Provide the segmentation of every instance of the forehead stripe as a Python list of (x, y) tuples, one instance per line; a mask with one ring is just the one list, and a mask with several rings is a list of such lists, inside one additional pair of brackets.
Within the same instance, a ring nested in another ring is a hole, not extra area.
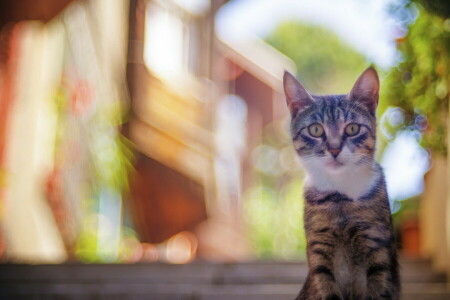
[(347, 99), (335, 97), (329, 98), (316, 98), (314, 105), (311, 105), (304, 110), (299, 110), (293, 118), (293, 121), (291, 127), (292, 133), (297, 133), (299, 127), (313, 123), (325, 123), (327, 118), (332, 123), (339, 119), (343, 118), (345, 122), (357, 120), (360, 116), (375, 126), (375, 116), (357, 102), (352, 102)]

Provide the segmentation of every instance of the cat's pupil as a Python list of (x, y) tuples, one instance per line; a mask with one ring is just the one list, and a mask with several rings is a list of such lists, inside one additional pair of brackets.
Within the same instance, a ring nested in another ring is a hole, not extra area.
[(354, 136), (354, 135), (358, 134), (359, 130), (360, 130), (360, 126), (357, 124), (349, 124), (345, 129), (346, 134), (350, 136)]

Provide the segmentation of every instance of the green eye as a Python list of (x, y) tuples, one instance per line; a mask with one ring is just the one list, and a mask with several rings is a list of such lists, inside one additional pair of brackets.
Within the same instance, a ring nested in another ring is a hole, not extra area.
[(324, 130), (323, 126), (317, 123), (314, 123), (308, 127), (309, 134), (314, 137), (320, 137), (324, 134)]
[(360, 129), (360, 125), (359, 125), (355, 123), (350, 123), (352, 124), (348, 124), (345, 129), (345, 133), (349, 136), (354, 136), (359, 133)]

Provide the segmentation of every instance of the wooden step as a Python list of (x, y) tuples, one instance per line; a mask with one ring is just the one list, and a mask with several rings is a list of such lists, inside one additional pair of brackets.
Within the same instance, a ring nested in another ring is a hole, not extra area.
[[(93, 264), (89, 265), (77, 264), (49, 265), (11, 265), (6, 264), (0, 265), (0, 282), (13, 282), (22, 280), (44, 282), (89, 282), (93, 280), (100, 280), (106, 282), (117, 282), (168, 283), (200, 283), (223, 284), (268, 284), (299, 283), (303, 282), (307, 274), (307, 265), (302, 262), (257, 262), (226, 264), (203, 263), (199, 262), (185, 265), (163, 264), (159, 263), (155, 264)], [(445, 276), (433, 273), (427, 263), (414, 263), (409, 262), (401, 264), (402, 282), (407, 283), (445, 282)]]
[[(129, 265), (97, 264), (88, 265), (78, 264), (48, 265), (18, 265), (6, 264), (0, 265), (0, 299), (191, 299), (208, 299), (293, 299), (298, 292), (307, 274), (307, 265), (303, 262), (272, 262), (259, 261), (255, 262), (228, 264), (219, 264), (200, 262), (184, 265), (162, 264), (133, 264)], [(428, 262), (420, 261), (402, 261), (403, 299), (411, 300), (432, 299), (450, 299), (450, 291), (443, 276), (437, 275), (430, 270)]]
[[(0, 287), (0, 299), (100, 299), (185, 299), (210, 300), (231, 299), (237, 300), (244, 299), (294, 299), (300, 289), (301, 284), (277, 284), (237, 285), (171, 284), (156, 284), (134, 283), (119, 284), (96, 282), (88, 283), (57, 283), (53, 284), (49, 283), (23, 283)], [(402, 299), (409, 300), (421, 300), (450, 299), (450, 290), (445, 283), (435, 284), (425, 283), (427, 284), (405, 284), (403, 287)]]

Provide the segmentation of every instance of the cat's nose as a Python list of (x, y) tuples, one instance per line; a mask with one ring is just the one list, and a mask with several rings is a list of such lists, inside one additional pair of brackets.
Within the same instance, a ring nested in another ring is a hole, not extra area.
[(328, 150), (335, 159), (339, 154), (341, 150), (342, 149), (336, 148), (332, 148), (328, 149)]

